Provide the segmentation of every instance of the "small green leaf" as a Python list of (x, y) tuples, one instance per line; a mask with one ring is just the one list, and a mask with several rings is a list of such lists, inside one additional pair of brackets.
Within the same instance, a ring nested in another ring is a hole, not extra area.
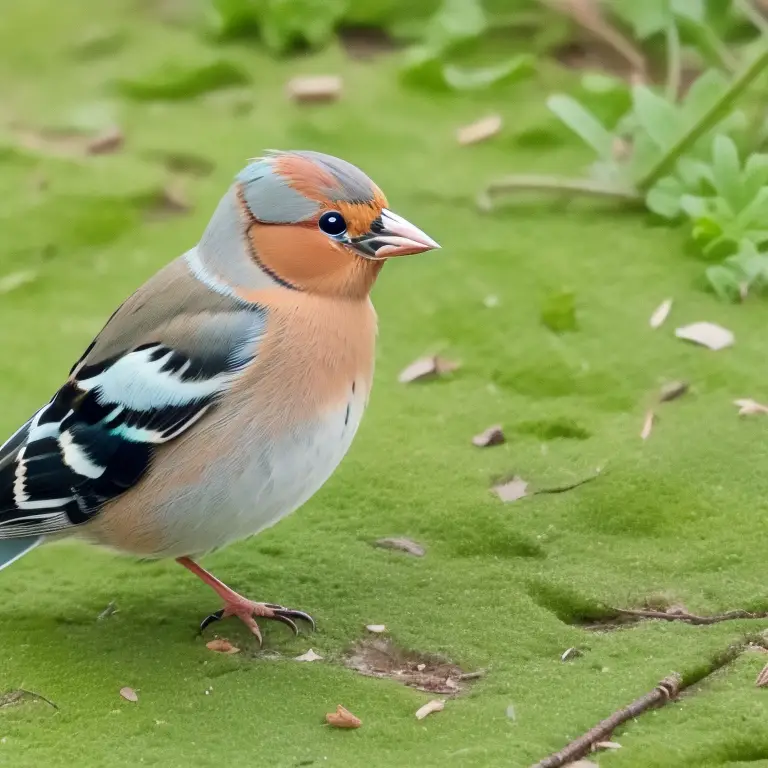
[(646, 196), (646, 206), (653, 212), (667, 219), (672, 220), (678, 217), (682, 211), (680, 203), (684, 190), (680, 180), (672, 176), (668, 176), (659, 180), (648, 192)]
[(443, 75), (446, 83), (455, 90), (475, 90), (485, 88), (495, 84), (507, 83), (523, 79), (534, 72), (534, 60), (532, 56), (520, 55), (507, 62), (491, 67), (472, 69), (466, 69), (451, 65), (446, 65), (443, 70)]
[(544, 325), (555, 333), (560, 333), (577, 330), (578, 325), (576, 316), (575, 295), (572, 291), (560, 291), (547, 296), (541, 309), (541, 320)]
[(425, 45), (436, 53), (442, 53), (461, 41), (477, 38), (485, 32), (488, 22), (480, 0), (443, 0), (441, 7), (428, 23), (424, 38)]
[(143, 78), (119, 80), (115, 86), (124, 95), (135, 100), (180, 100), (195, 97), (207, 92), (228, 87), (247, 84), (250, 80), (249, 75), (237, 65), (228, 61), (221, 60), (185, 69), (179, 68), (169, 68)]
[(720, 298), (727, 301), (737, 301), (740, 295), (740, 287), (739, 282), (732, 270), (722, 265), (715, 265), (707, 268), (705, 273), (708, 283)]
[(645, 39), (666, 29), (672, 17), (669, 0), (614, 0), (613, 6), (617, 14), (632, 26), (638, 38)]
[(553, 95), (548, 98), (547, 103), (548, 108), (569, 128), (594, 150), (602, 159), (610, 159), (612, 155), (613, 136), (599, 121), (596, 117), (581, 104), (571, 97), (563, 95)]
[(712, 165), (714, 186), (717, 192), (728, 204), (733, 211), (739, 210), (742, 200), (741, 167), (737, 146), (728, 136), (719, 135), (714, 138), (712, 153), (713, 164)]
[(430, 49), (425, 46), (418, 46), (410, 49), (407, 53), (400, 71), (400, 78), (407, 85), (435, 90), (447, 90), (444, 74), (444, 65), (438, 56)]
[(665, 150), (671, 147), (675, 142), (684, 128), (680, 123), (680, 116), (675, 106), (646, 86), (642, 85), (635, 85), (632, 91), (634, 112), (642, 128), (645, 132), (659, 148)]

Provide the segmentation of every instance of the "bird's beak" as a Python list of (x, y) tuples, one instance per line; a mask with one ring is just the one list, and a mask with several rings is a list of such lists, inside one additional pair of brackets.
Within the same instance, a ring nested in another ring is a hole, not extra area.
[(440, 248), (439, 244), (419, 229), (405, 219), (387, 209), (383, 209), (379, 218), (375, 220), (369, 233), (353, 241), (354, 245), (362, 257), (374, 260), (381, 260), (396, 256), (414, 254)]

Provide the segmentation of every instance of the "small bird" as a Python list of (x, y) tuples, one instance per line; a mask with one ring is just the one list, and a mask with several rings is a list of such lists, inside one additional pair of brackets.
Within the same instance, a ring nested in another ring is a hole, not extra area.
[(386, 259), (440, 247), (429, 236), (390, 210), (382, 192), (360, 169), (341, 159), (312, 151), (273, 151), (253, 160), (239, 173), (218, 206), (199, 243), (153, 276), (119, 307), (73, 367), (64, 386), (0, 447), (0, 570), (45, 541), (73, 535), (99, 545), (146, 558), (174, 558), (214, 590), (224, 606), (203, 621), (200, 629), (226, 616), (238, 616), (261, 642), (257, 617), (282, 621), (297, 633), (297, 618), (315, 626), (310, 614), (271, 603), (252, 601), (232, 590), (195, 562), (200, 555), (266, 529), (307, 501), (328, 479), (349, 449), (367, 403), (372, 383), (377, 319), (368, 295)]

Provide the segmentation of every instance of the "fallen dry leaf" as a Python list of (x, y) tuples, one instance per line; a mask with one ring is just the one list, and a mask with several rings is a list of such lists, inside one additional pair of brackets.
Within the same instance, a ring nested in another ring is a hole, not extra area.
[(33, 282), (38, 278), (39, 274), (38, 270), (21, 270), (19, 271), (10, 273), (0, 278), (0, 294), (10, 293), (20, 287)]
[(386, 632), (386, 626), (383, 624), (370, 624), (366, 625), (366, 629), (370, 632), (376, 634), (381, 634)]
[(455, 370), (459, 367), (458, 363), (436, 356), (430, 356), (418, 359), (409, 365), (399, 374), (398, 379), (399, 383), (407, 383), (436, 377), (442, 374), (451, 372)]
[(343, 82), (341, 77), (333, 75), (326, 76), (301, 76), (293, 78), (288, 82), (287, 92), (290, 99), (300, 102), (311, 102), (330, 101), (338, 99), (342, 93)]
[(425, 552), (424, 547), (414, 541), (404, 537), (389, 537), (378, 539), (374, 544), (378, 547), (403, 551), (411, 555), (419, 557), (424, 556)]
[(456, 137), (458, 143), (463, 146), (474, 144), (485, 141), (499, 133), (502, 127), (502, 118), (498, 115), (491, 115), (476, 121), (457, 130)]
[(147, 202), (145, 210), (149, 219), (158, 220), (164, 219), (170, 216), (182, 214), (188, 212), (191, 208), (190, 204), (180, 187), (176, 184), (168, 184), (149, 198)]
[(294, 660), (301, 662), (310, 662), (324, 659), (323, 657), (315, 652), (311, 647), (308, 651), (301, 655), (294, 658)]
[(233, 645), (230, 641), (225, 638), (216, 638), (206, 643), (206, 646), (209, 650), (226, 654), (235, 654), (240, 652), (240, 648)]
[(678, 338), (692, 342), (706, 347), (715, 351), (731, 346), (736, 341), (732, 332), (716, 324), (707, 322), (698, 322), (683, 327), (677, 328), (675, 334)]
[(621, 745), (619, 743), (611, 741), (601, 741), (595, 743), (594, 746), (595, 749), (603, 749), (614, 750), (621, 749)]
[(337, 705), (337, 710), (333, 713), (327, 713), (325, 717), (327, 723), (332, 726), (342, 728), (356, 728), (360, 727), (362, 723), (360, 719), (355, 716), (341, 705)]
[(119, 692), (120, 696), (126, 700), (132, 702), (138, 702), (138, 696), (135, 690), (129, 687), (122, 687)]
[(579, 657), (583, 655), (579, 649), (575, 647), (571, 647), (566, 650), (561, 656), (561, 661), (565, 662), (571, 659)]
[(501, 500), (506, 503), (515, 501), (526, 496), (528, 487), (528, 482), (519, 477), (515, 476), (513, 479), (505, 483), (494, 486), (493, 489)]
[(478, 447), (489, 447), (502, 444), (505, 442), (505, 438), (501, 425), (494, 425), (472, 438), (472, 443)]
[(119, 127), (113, 126), (88, 141), (85, 146), (85, 150), (87, 154), (94, 155), (107, 154), (116, 152), (124, 145), (125, 137)]
[(650, 437), (653, 427), (655, 420), (655, 414), (653, 410), (649, 410), (646, 414), (644, 420), (640, 436), (642, 440), (646, 440)]
[(665, 300), (655, 309), (650, 318), (649, 325), (650, 323), (651, 328), (656, 329), (663, 325), (670, 313), (673, 302), (674, 301), (670, 298)]
[(755, 683), (756, 687), (764, 687), (768, 686), (768, 665), (766, 665), (757, 676)]
[(768, 413), (768, 406), (763, 405), (751, 399), (738, 399), (733, 402), (739, 408), (738, 416), (742, 416)]
[(664, 384), (661, 388), (659, 394), (659, 402), (668, 402), (676, 399), (682, 396), (688, 392), (689, 386), (686, 382), (680, 381), (675, 381)]
[(445, 706), (445, 699), (437, 699), (430, 701), (421, 707), (416, 711), (415, 716), (418, 720), (422, 720), (430, 714), (443, 710)]

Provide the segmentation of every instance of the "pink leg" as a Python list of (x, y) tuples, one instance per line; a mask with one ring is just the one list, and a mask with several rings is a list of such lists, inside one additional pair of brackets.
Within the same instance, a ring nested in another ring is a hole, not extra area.
[(250, 630), (262, 644), (261, 632), (254, 616), (280, 621), (288, 625), (298, 635), (298, 629), (293, 619), (300, 619), (308, 622), (314, 630), (315, 624), (311, 616), (303, 611), (286, 608), (277, 604), (254, 602), (235, 592), (189, 557), (178, 557), (177, 562), (197, 576), (217, 593), (224, 603), (224, 608), (208, 616), (201, 624), (201, 632), (213, 622), (229, 616), (237, 616)]

